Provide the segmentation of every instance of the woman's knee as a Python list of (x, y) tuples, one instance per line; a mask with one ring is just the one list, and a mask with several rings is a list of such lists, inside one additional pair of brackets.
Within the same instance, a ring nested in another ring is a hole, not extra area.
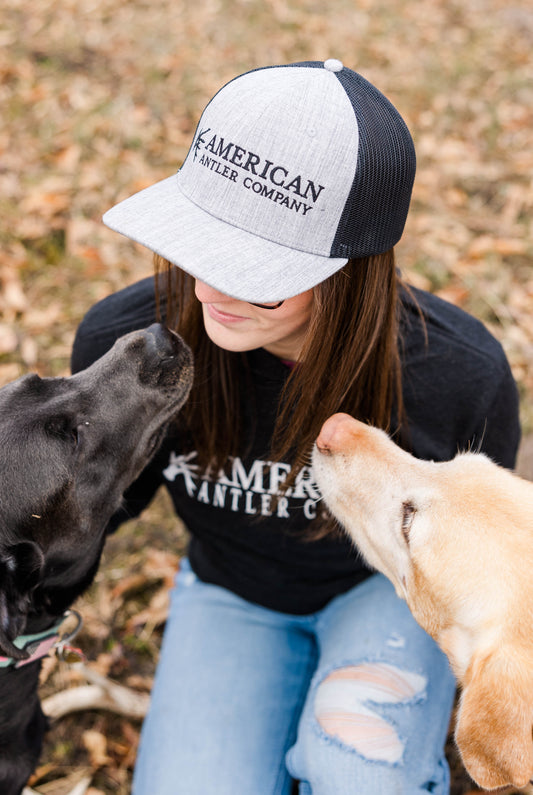
[(419, 674), (380, 662), (364, 662), (337, 668), (327, 673), (317, 686), (314, 699), (314, 718), (324, 735), (331, 741), (356, 752), (364, 759), (394, 764), (402, 759), (405, 741), (400, 735), (393, 721), (378, 712), (376, 705), (402, 705), (407, 709), (425, 696), (427, 680)]
[(449, 716), (446, 703), (435, 705), (427, 677), (405, 665), (379, 661), (358, 660), (317, 672), (300, 724), (297, 742), (288, 755), (288, 765), (290, 773), (306, 782), (312, 795), (370, 795), (376, 792), (395, 791), (414, 793), (432, 792), (444, 794), (448, 791), (449, 773), (444, 754), (444, 743), (435, 731), (427, 743), (427, 722), (431, 715), (436, 722), (447, 723)]

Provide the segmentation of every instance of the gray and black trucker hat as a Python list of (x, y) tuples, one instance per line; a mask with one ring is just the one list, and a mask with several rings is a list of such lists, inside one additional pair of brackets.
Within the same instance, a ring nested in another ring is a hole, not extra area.
[(334, 58), (323, 62), (306, 62), (260, 68), (240, 75), (221, 88), (204, 110), (185, 161), (176, 174), (145, 189), (108, 210), (103, 219), (107, 226), (142, 244), (214, 288), (239, 300), (261, 303), (286, 299), (311, 288), (344, 266), (348, 259), (382, 253), (396, 244), (402, 235), (408, 210), (416, 166), (414, 146), (405, 123), (390, 101), (365, 79)]

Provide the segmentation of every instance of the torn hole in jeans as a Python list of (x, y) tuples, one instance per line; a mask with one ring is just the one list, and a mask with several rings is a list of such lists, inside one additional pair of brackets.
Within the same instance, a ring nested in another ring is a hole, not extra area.
[(322, 729), (330, 736), (339, 740), (366, 758), (395, 764), (402, 758), (404, 746), (394, 726), (385, 718), (372, 709), (372, 704), (406, 704), (421, 697), (426, 689), (426, 679), (422, 676), (385, 663), (375, 662), (337, 668), (327, 675), (317, 688), (314, 705), (315, 716)]

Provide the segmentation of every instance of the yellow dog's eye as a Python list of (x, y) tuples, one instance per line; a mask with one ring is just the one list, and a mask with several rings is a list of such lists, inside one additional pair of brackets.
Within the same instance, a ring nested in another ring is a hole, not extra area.
[(415, 505), (410, 501), (405, 501), (402, 505), (402, 534), (407, 544), (409, 543), (409, 536), (416, 509)]

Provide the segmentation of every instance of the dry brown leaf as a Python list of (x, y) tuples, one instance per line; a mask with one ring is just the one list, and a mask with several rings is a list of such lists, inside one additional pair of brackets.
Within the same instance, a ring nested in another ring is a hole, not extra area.
[(87, 663), (88, 668), (89, 667), (101, 676), (108, 676), (116, 659), (115, 655), (111, 653), (100, 653), (96, 660)]
[(17, 350), (18, 344), (18, 336), (13, 327), (5, 323), (0, 323), (0, 355), (12, 353)]
[(148, 549), (146, 561), (143, 568), (147, 573), (159, 578), (163, 579), (164, 583), (169, 589), (174, 583), (175, 577), (179, 567), (179, 556), (166, 550)]
[[(7, 363), (3, 364), (0, 364), (0, 387), (16, 379), (23, 374), (23, 369), (19, 364), (13, 363)], [(1, 330), (1, 323), (0, 328)], [(1, 349), (1, 342), (0, 347)]]
[(496, 238), (489, 236), (479, 236), (470, 246), (467, 253), (472, 258), (484, 257), (487, 254), (495, 253), (503, 256), (518, 255), (527, 253), (527, 241), (514, 238)]
[(164, 624), (168, 616), (170, 599), (168, 587), (161, 588), (152, 596), (148, 607), (131, 617), (126, 624), (126, 631), (130, 633), (135, 632), (140, 626), (147, 625), (152, 629)]
[(440, 297), (455, 305), (460, 306), (464, 305), (469, 296), (469, 290), (463, 286), (456, 284), (441, 289), (435, 292)]
[(107, 738), (100, 732), (94, 729), (84, 731), (82, 735), (82, 741), (89, 754), (91, 765), (96, 768), (110, 764), (112, 760), (107, 753)]
[(128, 677), (126, 683), (129, 687), (139, 691), (143, 690), (147, 692), (151, 691), (153, 684), (153, 677), (145, 677), (135, 674)]
[(115, 585), (111, 591), (111, 598), (114, 600), (122, 599), (125, 595), (145, 589), (153, 580), (148, 574), (143, 571), (143, 572), (131, 574), (123, 578)]
[(23, 312), (28, 309), (28, 301), (17, 273), (12, 270), (5, 268), (1, 275), (2, 283), (3, 281), (0, 299), (4, 309), (9, 309), (16, 313)]
[(78, 167), (82, 153), (82, 149), (80, 145), (76, 143), (69, 143), (69, 144), (55, 153), (53, 157), (54, 164), (62, 171), (71, 172)]

